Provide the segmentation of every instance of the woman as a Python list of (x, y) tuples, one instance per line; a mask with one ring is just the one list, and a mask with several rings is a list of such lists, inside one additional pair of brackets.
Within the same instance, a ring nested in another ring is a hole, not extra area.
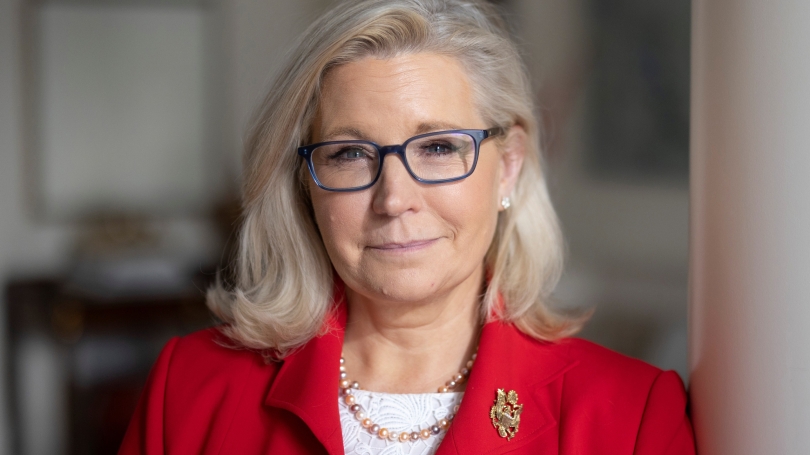
[(375, 454), (481, 453), (674, 454), (695, 453), (683, 386), (677, 376), (571, 337), (584, 321), (553, 312), (546, 304), (561, 272), (562, 240), (542, 175), (531, 92), (521, 61), (494, 11), (483, 2), (455, 0), (365, 0), (339, 4), (309, 29), (260, 110), (245, 153), (244, 219), (235, 287), (211, 291), (208, 303), (225, 325), (170, 341), (158, 360), (121, 449), (122, 454), (284, 453)]

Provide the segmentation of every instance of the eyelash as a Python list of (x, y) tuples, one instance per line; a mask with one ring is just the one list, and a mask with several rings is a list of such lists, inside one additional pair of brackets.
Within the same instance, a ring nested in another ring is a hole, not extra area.
[(436, 147), (441, 147), (447, 149), (446, 152), (440, 152), (443, 153), (450, 153), (455, 152), (457, 148), (452, 145), (452, 144), (444, 142), (434, 142), (432, 143), (426, 144), (421, 147), (422, 150), (429, 149)]
[[(348, 153), (354, 151), (358, 151), (364, 155), (368, 156), (364, 149), (356, 147), (347, 147), (338, 150), (329, 156), (329, 159), (332, 160), (347, 159), (342, 156)], [(359, 157), (358, 160), (363, 157)]]

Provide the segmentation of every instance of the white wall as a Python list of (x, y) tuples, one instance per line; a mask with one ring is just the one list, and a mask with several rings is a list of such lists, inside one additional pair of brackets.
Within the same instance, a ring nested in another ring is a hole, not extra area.
[[(77, 229), (71, 225), (47, 224), (36, 221), (26, 203), (24, 157), (22, 148), (20, 24), (19, 19), (20, 0), (0, 0), (0, 283), (14, 277), (59, 273), (69, 266)], [(229, 138), (223, 168), (231, 180), (238, 175), (242, 130), (255, 105), (263, 95), (289, 43), (297, 36), (325, 4), (325, 0), (228, 0), (223, 4), (226, 15), (225, 49), (227, 62), (224, 76), (228, 92), (225, 96), (228, 124), (226, 132)], [(177, 241), (186, 243), (186, 249), (203, 248), (210, 232), (204, 221), (192, 219), (178, 219), (169, 223), (168, 229)], [(0, 373), (0, 453), (10, 452), (10, 438), (6, 376)], [(5, 304), (0, 296), (0, 339), (6, 340)], [(6, 346), (0, 346), (0, 365), (7, 366)], [(35, 445), (41, 448), (58, 447), (58, 440)], [(204, 255), (218, 252), (204, 251)]]

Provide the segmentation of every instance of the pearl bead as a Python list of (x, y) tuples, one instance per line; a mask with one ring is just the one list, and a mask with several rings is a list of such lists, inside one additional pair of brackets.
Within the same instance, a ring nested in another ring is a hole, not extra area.
[[(371, 434), (376, 435), (381, 439), (386, 440), (403, 442), (427, 439), (432, 435), (437, 435), (447, 430), (459, 409), (458, 405), (454, 407), (453, 412), (447, 415), (445, 419), (439, 420), (436, 424), (414, 432), (403, 432), (399, 433), (391, 431), (376, 424), (365, 414), (362, 407), (356, 402), (356, 398), (352, 393), (354, 389), (360, 389), (360, 384), (356, 381), (349, 381), (344, 359), (341, 355), (339, 371), (340, 377), (340, 394), (354, 416)], [(461, 368), (444, 386), (438, 388), (438, 393), (446, 393), (466, 381), (477, 355), (476, 351), (466, 363), (465, 367)]]
[(460, 407), (460, 405), (456, 405), (454, 408), (453, 412), (454, 414), (458, 413), (458, 411)]

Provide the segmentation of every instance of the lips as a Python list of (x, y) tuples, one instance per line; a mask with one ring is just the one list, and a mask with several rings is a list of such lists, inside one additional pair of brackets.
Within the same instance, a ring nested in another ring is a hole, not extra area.
[(369, 245), (369, 248), (379, 250), (394, 252), (401, 251), (416, 250), (430, 246), (439, 239), (432, 239), (416, 240), (401, 242), (390, 242), (379, 244)]

